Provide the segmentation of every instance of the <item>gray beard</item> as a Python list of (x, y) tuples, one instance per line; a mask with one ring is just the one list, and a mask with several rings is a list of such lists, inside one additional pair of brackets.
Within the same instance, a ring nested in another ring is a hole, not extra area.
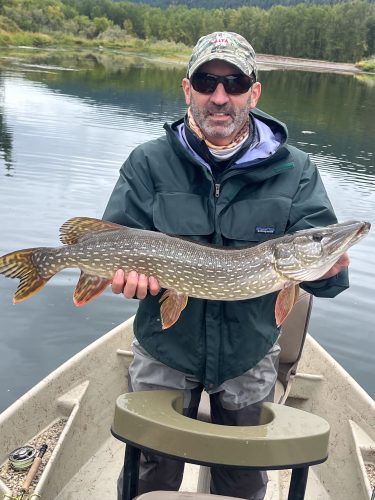
[(227, 109), (223, 106), (222, 108), (218, 107), (214, 109), (211, 105), (210, 112), (226, 112), (232, 116), (233, 121), (227, 125), (218, 130), (217, 128), (206, 123), (206, 118), (210, 115), (209, 111), (202, 111), (195, 103), (192, 98), (190, 105), (192, 115), (195, 121), (205, 136), (221, 139), (226, 138), (240, 131), (249, 114), (249, 109), (248, 107), (241, 109), (239, 113), (233, 116), (233, 113), (231, 109)]

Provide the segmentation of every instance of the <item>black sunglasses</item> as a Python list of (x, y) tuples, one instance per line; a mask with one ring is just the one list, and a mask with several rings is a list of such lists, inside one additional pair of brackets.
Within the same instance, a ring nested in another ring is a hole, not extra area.
[(239, 74), (223, 76), (219, 76), (207, 73), (194, 73), (190, 80), (192, 86), (195, 91), (205, 94), (210, 94), (214, 92), (218, 84), (222, 83), (227, 94), (237, 95), (246, 93), (250, 89), (254, 82), (252, 78), (244, 74)]

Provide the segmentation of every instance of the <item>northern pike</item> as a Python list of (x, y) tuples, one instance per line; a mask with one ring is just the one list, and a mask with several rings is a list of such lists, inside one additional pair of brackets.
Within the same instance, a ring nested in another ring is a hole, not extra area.
[(232, 301), (253, 298), (280, 290), (275, 307), (275, 319), (279, 327), (295, 303), (299, 282), (316, 280), (326, 273), (346, 250), (365, 236), (371, 227), (369, 222), (351, 221), (303, 230), (266, 241), (255, 246), (228, 248), (213, 246), (158, 232), (130, 228), (98, 219), (78, 217), (65, 221), (60, 230), (60, 239), (64, 246), (57, 247), (40, 247), (16, 251), (0, 257), (0, 273), (11, 278), (19, 278), (20, 282), (13, 299), (14, 303), (27, 299), (38, 291), (57, 273), (66, 268), (80, 268), (81, 274), (74, 292), (74, 304), (81, 306), (98, 296), (110, 283), (116, 270), (121, 269), (126, 273), (133, 270), (156, 278), (165, 290), (161, 298), (161, 323), (164, 330), (176, 322), (190, 297), (215, 300)]

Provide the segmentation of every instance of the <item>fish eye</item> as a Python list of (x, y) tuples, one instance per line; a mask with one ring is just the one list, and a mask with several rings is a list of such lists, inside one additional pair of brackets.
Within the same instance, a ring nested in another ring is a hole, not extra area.
[(315, 236), (314, 234), (312, 238), (313, 240), (313, 241), (317, 242), (321, 242), (323, 238), (323, 235), (319, 234), (315, 234)]

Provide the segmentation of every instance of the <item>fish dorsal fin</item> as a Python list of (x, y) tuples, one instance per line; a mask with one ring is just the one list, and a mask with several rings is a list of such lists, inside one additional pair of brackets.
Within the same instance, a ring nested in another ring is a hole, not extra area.
[(76, 243), (81, 240), (81, 238), (90, 233), (95, 232), (100, 232), (112, 230), (124, 229), (125, 227), (114, 223), (94, 218), (84, 217), (76, 217), (71, 219), (70, 219), (63, 224), (60, 229), (60, 241), (64, 244), (70, 245)]

